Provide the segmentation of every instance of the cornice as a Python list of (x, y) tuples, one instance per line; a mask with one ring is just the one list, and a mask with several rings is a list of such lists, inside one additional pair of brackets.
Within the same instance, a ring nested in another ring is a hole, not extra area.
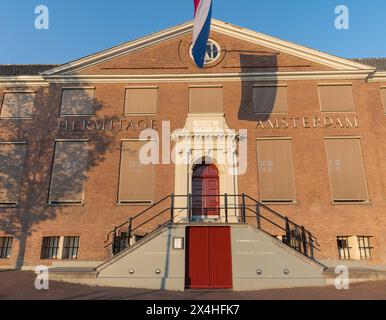
[(47, 82), (52, 83), (151, 83), (174, 82), (192, 82), (190, 83), (211, 82), (242, 81), (250, 81), (254, 82), (265, 81), (315, 80), (366, 80), (369, 76), (371, 70), (341, 70), (339, 71), (315, 71), (293, 72), (275, 72), (269, 73), (265, 72), (249, 73), (224, 73), (202, 74), (169, 74), (147, 75), (66, 75), (48, 76), (44, 77)]
[(368, 82), (386, 82), (386, 71), (382, 71), (380, 72), (376, 72), (369, 77)]
[(47, 86), (50, 84), (41, 76), (0, 76), (0, 85), (3, 86), (10, 86), (14, 87), (21, 86)]

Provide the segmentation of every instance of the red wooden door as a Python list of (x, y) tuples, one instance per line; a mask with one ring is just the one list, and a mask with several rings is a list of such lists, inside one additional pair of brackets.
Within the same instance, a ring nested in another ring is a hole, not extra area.
[(190, 288), (207, 288), (210, 281), (209, 277), (209, 273), (208, 266), (209, 268), (208, 236), (207, 227), (200, 228), (188, 228), (186, 234), (186, 276), (186, 286)]
[(230, 227), (191, 227), (187, 229), (186, 239), (187, 243), (186, 250), (186, 287), (193, 289), (227, 289), (232, 288), (232, 268)]
[(198, 217), (219, 216), (219, 179), (218, 172), (217, 168), (213, 165), (199, 165), (194, 168), (192, 185), (193, 201), (193, 216)]
[(231, 245), (231, 235), (229, 227), (208, 227), (209, 235), (209, 274), (210, 288), (232, 288), (232, 268)]

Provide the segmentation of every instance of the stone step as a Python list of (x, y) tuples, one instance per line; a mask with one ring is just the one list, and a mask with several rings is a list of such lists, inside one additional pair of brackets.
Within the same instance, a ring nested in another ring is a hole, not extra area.
[(79, 284), (92, 285), (92, 286), (97, 285), (97, 273), (95, 268), (85, 267), (55, 267), (50, 269), (49, 278), (50, 280), (63, 282), (74, 283)]
[[(386, 280), (386, 271), (367, 268), (349, 268), (349, 277), (355, 279), (377, 280)], [(335, 278), (339, 275), (335, 273), (335, 269), (333, 268), (328, 268), (324, 273), (327, 278)]]

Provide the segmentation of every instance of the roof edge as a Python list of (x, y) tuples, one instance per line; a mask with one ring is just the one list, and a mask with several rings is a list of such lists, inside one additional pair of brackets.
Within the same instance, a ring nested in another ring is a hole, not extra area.
[(65, 74), (78, 67), (91, 66), (96, 59), (98, 64), (106, 60), (117, 57), (122, 54), (126, 54), (132, 51), (138, 50), (162, 41), (165, 41), (173, 37), (189, 32), (193, 30), (193, 21), (189, 21), (182, 24), (169, 28), (163, 30), (128, 42), (123, 43), (79, 59), (71, 61), (51, 70), (41, 73), (42, 76), (48, 76), (63, 72)]

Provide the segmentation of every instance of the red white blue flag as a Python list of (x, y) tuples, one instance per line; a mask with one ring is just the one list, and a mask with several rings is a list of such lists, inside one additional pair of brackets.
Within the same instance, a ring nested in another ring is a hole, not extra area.
[(205, 61), (206, 50), (209, 37), (211, 23), (212, 11), (212, 0), (194, 0), (195, 18), (194, 22), (193, 43), (193, 47), (192, 52), (195, 62), (198, 67), (203, 68)]

